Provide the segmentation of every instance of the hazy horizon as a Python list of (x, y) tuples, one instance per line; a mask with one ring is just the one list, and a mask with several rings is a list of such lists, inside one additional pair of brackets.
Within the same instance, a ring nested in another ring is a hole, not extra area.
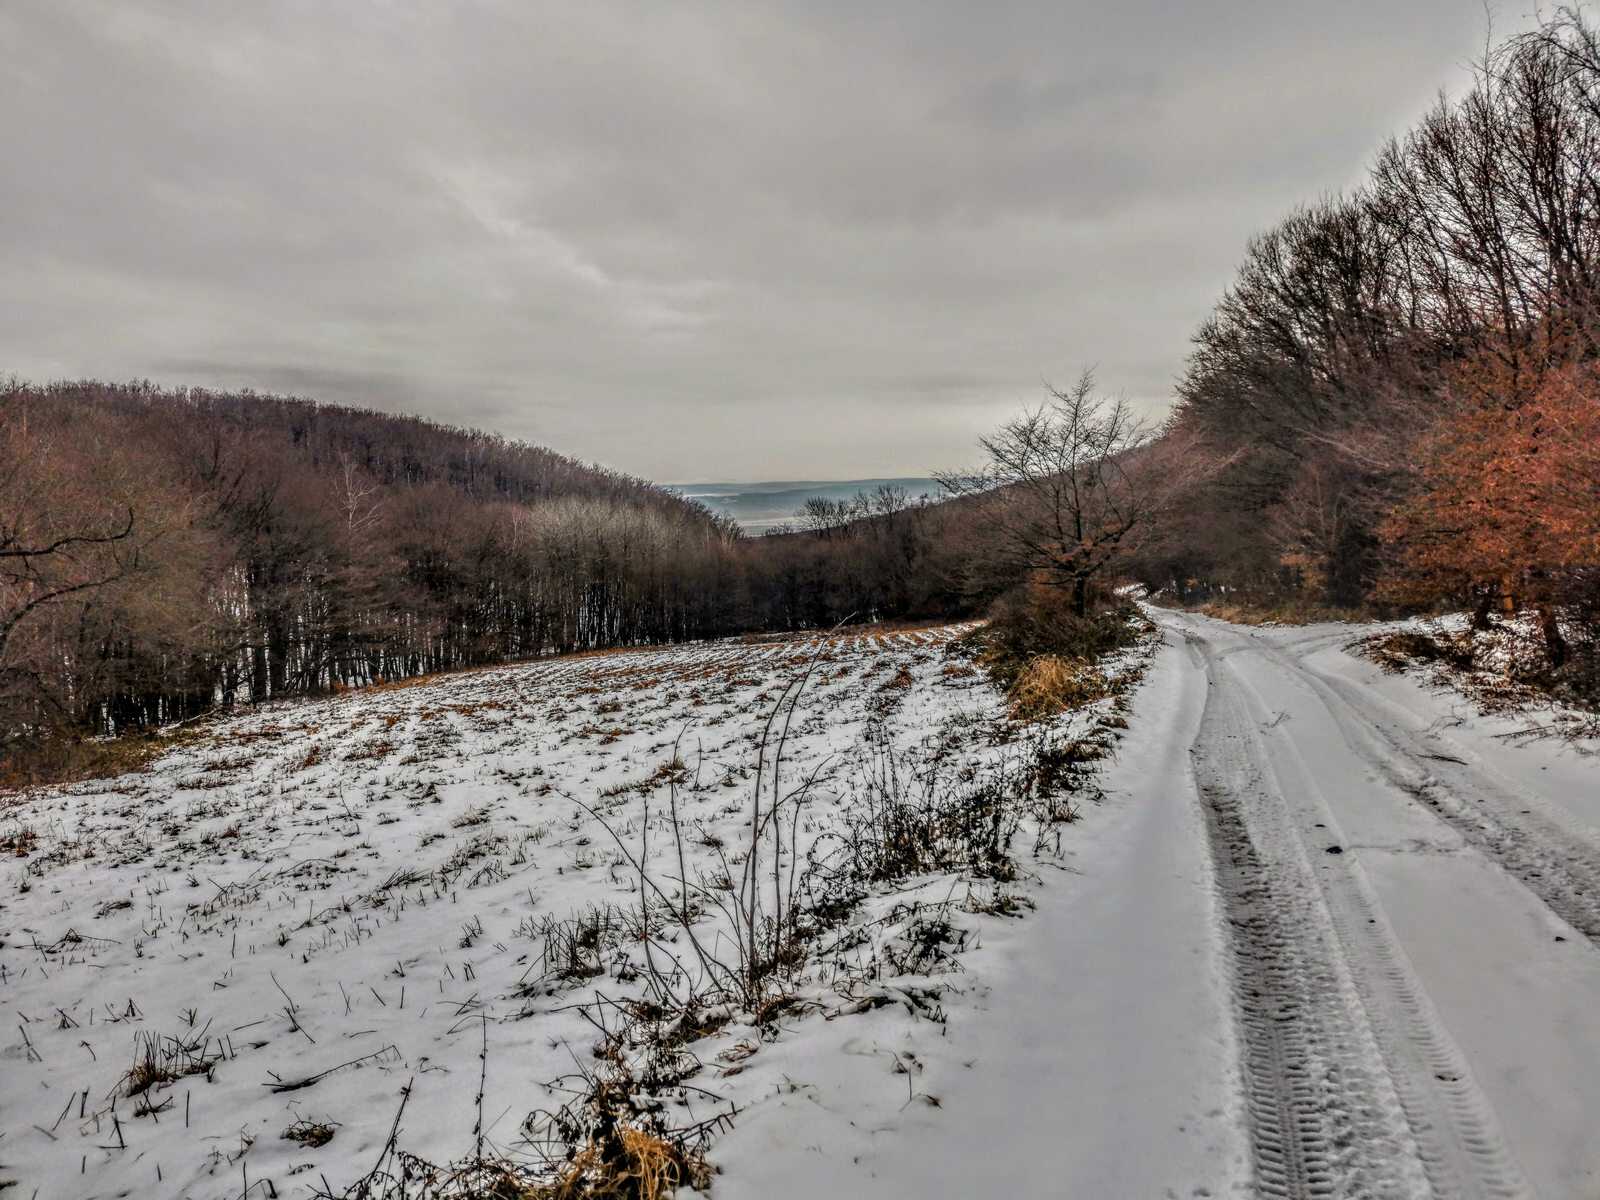
[(835, 501), (852, 499), (858, 492), (870, 494), (882, 485), (900, 487), (913, 501), (922, 495), (937, 496), (941, 490), (936, 479), (923, 477), (872, 477), (842, 480), (794, 480), (737, 482), (721, 481), (661, 485), (689, 499), (698, 500), (714, 510), (734, 518), (746, 532), (759, 534), (795, 519), (796, 511), (808, 498), (819, 497)]

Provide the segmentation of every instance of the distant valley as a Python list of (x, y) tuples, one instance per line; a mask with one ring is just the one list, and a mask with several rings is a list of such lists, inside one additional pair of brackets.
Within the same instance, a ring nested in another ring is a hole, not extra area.
[(667, 485), (669, 489), (687, 498), (700, 501), (715, 511), (732, 516), (747, 532), (759, 534), (793, 519), (796, 511), (808, 498), (820, 496), (832, 500), (846, 500), (861, 492), (871, 493), (881, 486), (890, 485), (904, 490), (914, 500), (924, 494), (935, 499), (942, 493), (939, 484), (932, 478), (871, 478), (839, 481), (778, 481), (735, 483), (699, 483)]

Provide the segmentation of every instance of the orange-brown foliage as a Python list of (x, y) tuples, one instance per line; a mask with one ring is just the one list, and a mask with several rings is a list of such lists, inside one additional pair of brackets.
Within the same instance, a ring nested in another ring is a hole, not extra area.
[(1381, 534), (1397, 554), (1383, 585), (1387, 597), (1404, 601), (1425, 601), (1441, 595), (1539, 604), (1563, 601), (1576, 581), (1600, 564), (1600, 369), (1586, 363), (1549, 372), (1523, 399), (1504, 390), (1446, 420), (1419, 450), (1422, 487), (1384, 522)]

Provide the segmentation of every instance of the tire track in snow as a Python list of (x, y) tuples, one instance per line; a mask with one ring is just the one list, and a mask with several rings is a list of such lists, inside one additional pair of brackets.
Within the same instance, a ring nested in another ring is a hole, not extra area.
[[(1417, 1134), (1418, 1149), (1435, 1196), (1515, 1197), (1530, 1192), (1499, 1133), (1497, 1120), (1472, 1079), (1466, 1061), (1446, 1032), (1385, 919), (1380, 903), (1354, 858), (1342, 854), (1322, 856), (1317, 874), (1326, 908), (1338, 941), (1353, 968), (1352, 978), (1410, 1125)], [(1321, 826), (1337, 832), (1338, 822), (1294, 742), (1292, 725), (1268, 731), (1263, 740), (1273, 765), (1279, 789), (1303, 832)], [(1258, 713), (1265, 708), (1247, 682), (1235, 681), (1255, 699)]]
[(1539, 802), (1464, 762), (1458, 762), (1401, 725), (1370, 719), (1357, 704), (1356, 686), (1321, 673), (1281, 650), (1263, 646), (1264, 652), (1290, 668), (1320, 696), (1351, 748), (1388, 781), (1427, 807), (1531, 891), (1556, 914), (1600, 948), (1600, 848), (1541, 812)]
[(1375, 1065), (1378, 1053), (1355, 1015), (1325, 921), (1317, 920), (1315, 884), (1289, 829), (1280, 799), (1271, 796), (1252, 746), (1253, 730), (1237, 696), (1230, 693), (1215, 663), (1206, 664), (1210, 689), (1195, 750), (1195, 772), (1229, 934), (1255, 1180), (1259, 1195), (1278, 1198), (1415, 1195), (1426, 1176), (1391, 1084)]
[(1192, 656), (1204, 660), (1210, 688), (1195, 753), (1195, 766), (1232, 952), (1256, 1186), (1266, 1197), (1443, 1196), (1511, 1197), (1526, 1194), (1524, 1186), (1454, 1045), (1440, 1027), (1356, 868), (1340, 858), (1313, 871), (1296, 824), (1327, 815), (1308, 777), (1287, 791), (1273, 768), (1243, 685), (1202, 638), (1186, 633)]

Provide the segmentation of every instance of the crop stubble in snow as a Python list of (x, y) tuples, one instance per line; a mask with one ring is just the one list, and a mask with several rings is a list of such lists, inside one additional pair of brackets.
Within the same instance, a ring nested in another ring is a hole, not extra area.
[[(713, 880), (740, 846), (756, 735), (773, 701), (816, 644), (787, 639), (590, 655), (448, 676), (241, 714), (137, 775), (28, 796), (1, 815), (7, 829), (28, 830), (27, 849), (0, 878), (5, 936), (0, 946), (0, 1008), (7, 1020), (0, 1105), (0, 1178), (41, 1185), (40, 1196), (232, 1195), (268, 1177), (285, 1198), (362, 1175), (381, 1150), (402, 1084), (417, 1081), (405, 1121), (407, 1146), (444, 1160), (472, 1147), (480, 1035), (490, 1043), (483, 1117), (491, 1145), (513, 1143), (521, 1118), (547, 1098), (540, 1084), (569, 1071), (595, 1038), (574, 1002), (596, 991), (627, 994), (628, 968), (601, 955), (556, 979), (545, 921), (637, 902), (636, 874), (580, 803), (597, 807), (636, 846), (643, 806), (684, 727), (680, 792), (691, 871)], [(994, 716), (1000, 703), (975, 672), (943, 654), (960, 627), (841, 636), (826, 643), (795, 720), (784, 768), (798, 776), (849, 752), (870, 722), (907, 748), (940, 729)], [(729, 1027), (710, 1077), (743, 1105), (774, 1088), (758, 1030)], [(150, 1088), (127, 1077), (137, 1047), (156, 1041)], [(905, 1094), (903, 1056), (882, 1066), (886, 1099)], [(821, 797), (798, 850), (827, 826), (832, 799)], [(655, 832), (648, 843), (670, 873), (671, 838)]]

